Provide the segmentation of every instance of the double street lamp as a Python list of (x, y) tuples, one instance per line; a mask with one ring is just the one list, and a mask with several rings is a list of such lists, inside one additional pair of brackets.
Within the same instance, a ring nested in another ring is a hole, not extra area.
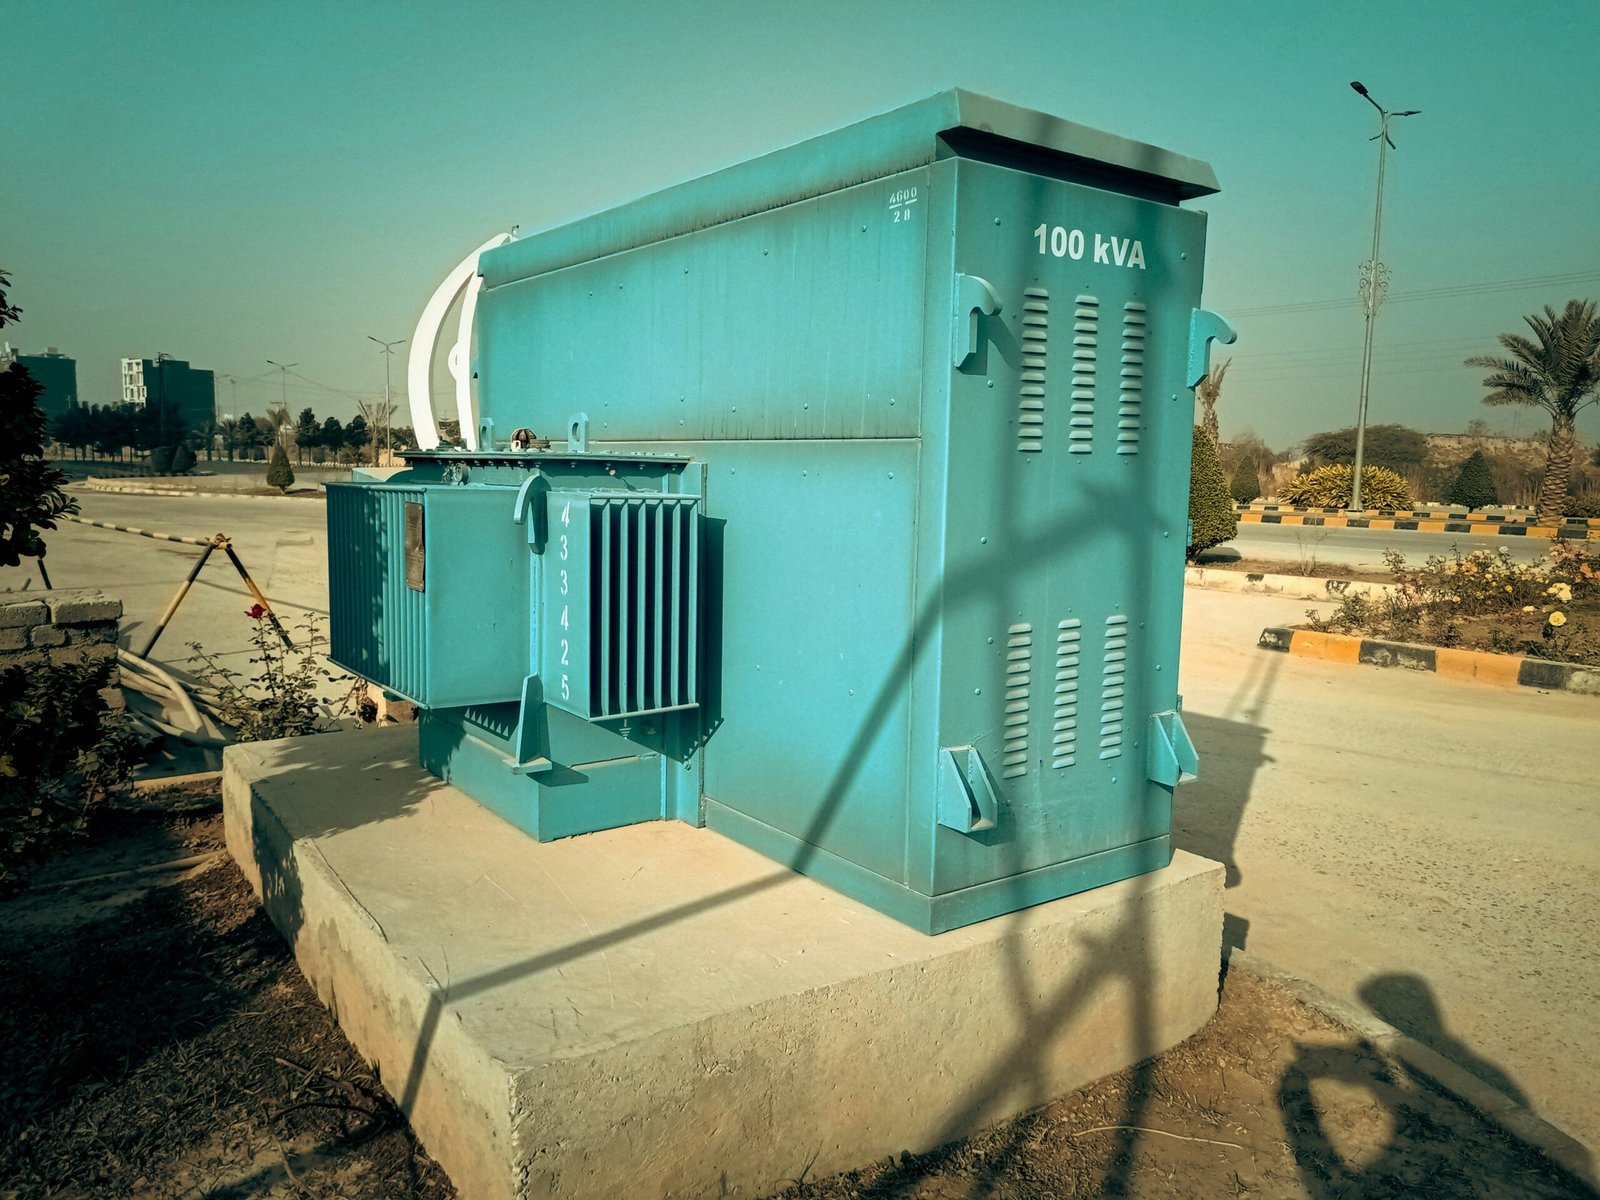
[(1376, 102), (1362, 83), (1352, 80), (1350, 87), (1374, 106), (1380, 116), (1380, 130), (1371, 140), (1379, 141), (1379, 150), (1373, 239), (1371, 259), (1361, 265), (1359, 290), (1365, 314), (1365, 326), (1351, 503), (1351, 510), (1361, 510), (1364, 439), (1367, 418), (1374, 326), (1376, 315), (1387, 287), (1388, 269), (1379, 260), (1386, 148), (1394, 148), (1389, 132), (1390, 118), (1418, 115), (1421, 110), (1388, 111)]

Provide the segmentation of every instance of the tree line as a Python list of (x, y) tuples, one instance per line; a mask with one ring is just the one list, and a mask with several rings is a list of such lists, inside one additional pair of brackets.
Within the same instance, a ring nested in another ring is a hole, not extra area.
[(174, 405), (154, 401), (144, 405), (74, 405), (50, 421), (50, 437), (60, 446), (73, 451), (78, 458), (147, 459), (172, 464), (177, 471), (193, 465), (195, 458), (263, 461), (272, 447), (281, 446), (302, 465), (307, 462), (369, 463), (383, 446), (402, 449), (416, 444), (410, 427), (381, 428), (382, 412), (359, 413), (345, 423), (331, 416), (319, 420), (312, 407), (303, 409), (295, 419), (281, 406), (271, 406), (262, 417), (246, 412), (237, 417), (188, 423)]

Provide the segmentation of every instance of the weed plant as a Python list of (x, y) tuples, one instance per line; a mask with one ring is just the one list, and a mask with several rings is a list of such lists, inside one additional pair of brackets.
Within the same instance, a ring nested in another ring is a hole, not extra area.
[(334, 728), (336, 715), (322, 698), (327, 692), (349, 683), (349, 677), (330, 670), (324, 653), (328, 644), (314, 615), (293, 629), (295, 646), (286, 648), (260, 604), (247, 611), (254, 623), (250, 638), (254, 651), (249, 662), (254, 669), (249, 676), (228, 666), (198, 643), (189, 643), (195, 653), (187, 665), (208, 692), (207, 703), (221, 721), (234, 729), (237, 741), (266, 740), (326, 732)]

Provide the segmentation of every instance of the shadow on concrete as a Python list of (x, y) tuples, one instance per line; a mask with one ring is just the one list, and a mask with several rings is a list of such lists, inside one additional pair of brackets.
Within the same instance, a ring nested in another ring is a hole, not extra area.
[(1486, 1178), (1473, 1156), (1480, 1147), (1503, 1168), (1506, 1152), (1501, 1135), (1466, 1105), (1442, 1112), (1430, 1086), (1364, 1038), (1352, 1046), (1302, 1044), (1280, 1078), (1276, 1098), (1304, 1186), (1312, 1200), (1344, 1200), (1351, 1197), (1503, 1197), (1577, 1200), (1595, 1194), (1580, 1180), (1530, 1147), (1516, 1147), (1524, 1161), (1513, 1178)]
[[(1201, 759), (1200, 778), (1182, 792), (1174, 807), (1173, 836), (1175, 846), (1225, 864), (1225, 888), (1236, 888), (1242, 880), (1236, 856), (1236, 843), (1260, 768), (1273, 761), (1265, 748), (1271, 731), (1263, 722), (1282, 669), (1282, 656), (1256, 656), (1218, 717), (1186, 709), (1184, 718)], [(1232, 949), (1245, 949), (1250, 921), (1241, 915), (1225, 911), (1223, 934), (1224, 956)]]
[(1528, 1097), (1503, 1069), (1478, 1055), (1448, 1031), (1432, 989), (1426, 980), (1413, 973), (1383, 973), (1364, 982), (1357, 991), (1361, 1001), (1379, 1018), (1442, 1055), (1524, 1108), (1529, 1106)]

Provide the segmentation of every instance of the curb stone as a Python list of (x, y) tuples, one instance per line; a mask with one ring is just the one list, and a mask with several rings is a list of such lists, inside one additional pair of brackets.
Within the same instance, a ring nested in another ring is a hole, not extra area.
[(1349, 635), (1283, 627), (1267, 627), (1257, 643), (1263, 649), (1332, 661), (1425, 671), (1451, 678), (1600, 697), (1600, 669), (1577, 664), (1477, 651), (1378, 640)]
[(1570, 1175), (1592, 1195), (1600, 1198), (1600, 1179), (1594, 1154), (1581, 1142), (1550, 1124), (1442, 1055), (1371, 1014), (1278, 967), (1240, 949), (1230, 949), (1224, 962), (1228, 970), (1239, 969), (1258, 979), (1284, 987), (1305, 1004), (1364, 1039), (1471, 1108), (1512, 1137), (1533, 1148)]
[(1324, 526), (1330, 528), (1347, 528), (1512, 536), (1518, 536), (1535, 539), (1600, 541), (1600, 524), (1586, 520), (1572, 519), (1558, 525), (1540, 525), (1529, 522), (1497, 520), (1486, 518), (1457, 520), (1426, 515), (1360, 516), (1335, 515), (1339, 510), (1285, 509), (1281, 511), (1244, 510), (1235, 512), (1240, 524), (1278, 524), (1290, 526)]

